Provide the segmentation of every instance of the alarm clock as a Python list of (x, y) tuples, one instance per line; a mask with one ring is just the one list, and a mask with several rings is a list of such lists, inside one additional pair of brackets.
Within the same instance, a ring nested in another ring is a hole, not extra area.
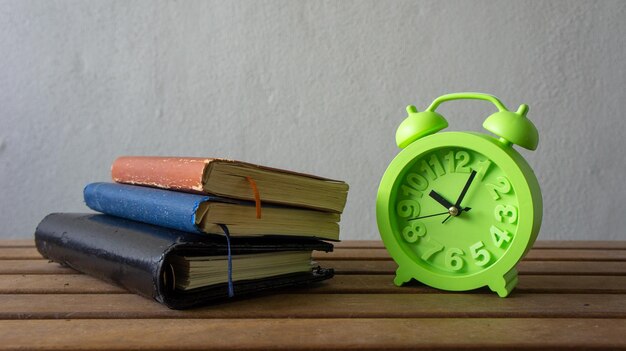
[[(400, 286), (414, 279), (435, 288), (452, 291), (465, 291), (487, 286), (501, 297), (509, 295), (519, 281), (515, 266), (531, 248), (538, 234), (542, 218), (542, 199), (539, 185), (533, 170), (520, 154), (513, 148), (513, 144), (534, 151), (538, 143), (538, 130), (527, 117), (528, 105), (522, 104), (517, 111), (509, 111), (496, 96), (479, 93), (456, 93), (440, 96), (422, 113), (413, 106), (407, 106), (408, 117), (399, 125), (396, 134), (396, 143), (401, 150), (386, 169), (379, 186), (376, 203), (376, 215), (379, 232), (386, 248), (398, 266), (394, 280), (395, 285)], [(461, 99), (477, 99), (491, 102), (499, 110), (484, 120), (483, 127), (496, 136), (472, 132), (438, 132), (448, 126), (448, 122), (435, 110), (443, 102)]]

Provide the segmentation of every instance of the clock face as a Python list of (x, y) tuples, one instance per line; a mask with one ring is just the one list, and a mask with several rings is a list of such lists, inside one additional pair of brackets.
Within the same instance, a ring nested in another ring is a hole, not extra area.
[(497, 263), (512, 245), (518, 228), (518, 198), (506, 171), (487, 156), (467, 148), (459, 147), (439, 147), (420, 154), (412, 159), (399, 174), (390, 199), (391, 228), (401, 248), (412, 260), (425, 269), (439, 275), (449, 276), (470, 275), (482, 272)]

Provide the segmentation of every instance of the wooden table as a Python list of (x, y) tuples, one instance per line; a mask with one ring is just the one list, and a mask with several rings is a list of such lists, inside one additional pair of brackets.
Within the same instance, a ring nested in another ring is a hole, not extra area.
[(397, 288), (391, 283), (395, 266), (380, 243), (372, 241), (352, 241), (338, 244), (334, 253), (316, 255), (322, 266), (336, 268), (337, 277), (308, 289), (284, 291), (277, 294), (185, 311), (173, 311), (153, 302), (41, 258), (30, 241), (0, 241), (0, 349), (211, 349), (327, 349), (504, 348), (626, 348), (626, 242), (539, 242), (519, 266), (520, 280), (518, 287), (510, 297), (503, 299), (485, 289), (466, 293), (445, 293), (416, 283), (409, 287)]

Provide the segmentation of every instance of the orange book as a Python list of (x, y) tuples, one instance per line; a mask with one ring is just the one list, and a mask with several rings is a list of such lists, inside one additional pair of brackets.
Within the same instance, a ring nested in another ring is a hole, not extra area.
[(342, 213), (347, 199), (348, 185), (344, 182), (281, 169), (267, 167), (239, 161), (213, 158), (133, 156), (123, 156), (115, 160), (111, 168), (112, 177), (115, 182), (163, 188), (179, 191), (214, 195), (238, 199), (255, 201), (257, 192), (261, 202), (265, 202)]

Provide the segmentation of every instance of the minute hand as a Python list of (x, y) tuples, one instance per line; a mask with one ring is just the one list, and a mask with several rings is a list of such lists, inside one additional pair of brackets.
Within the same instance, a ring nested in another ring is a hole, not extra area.
[(472, 182), (475, 177), (477, 172), (473, 169), (464, 187), (455, 204), (455, 207), (460, 208), (461, 203), (465, 196)]

